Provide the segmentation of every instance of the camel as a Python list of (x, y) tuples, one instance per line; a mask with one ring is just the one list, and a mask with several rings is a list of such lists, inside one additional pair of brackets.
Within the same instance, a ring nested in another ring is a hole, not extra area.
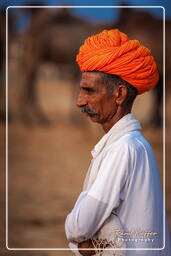
[(75, 56), (80, 45), (86, 37), (98, 30), (96, 27), (88, 22), (74, 16), (72, 14), (67, 8), (57, 9), (50, 10), (46, 8), (36, 9), (28, 9), (27, 11), (31, 12), (31, 21), (29, 27), (24, 33), (22, 39), (23, 51), (22, 58), (20, 58), (19, 69), (22, 74), (22, 76), (20, 81), (22, 90), (20, 96), (21, 113), (22, 119), (28, 123), (35, 121), (44, 124), (48, 124), (48, 117), (43, 113), (38, 100), (38, 94), (36, 86), (36, 82), (37, 72), (41, 64), (46, 62), (53, 63), (58, 67), (60, 73), (64, 73), (69, 72), (73, 80), (78, 78), (79, 73), (75, 61)]
[[(126, 8), (120, 9), (120, 13), (118, 21), (110, 25), (94, 25), (83, 19), (74, 16), (70, 10), (66, 8), (58, 9), (36, 8), (30, 8), (21, 10), (30, 14), (30, 23), (21, 36), (21, 40), (20, 44), (22, 45), (21, 55), (18, 61), (19, 70), (22, 75), (20, 77), (20, 90), (19, 107), (22, 120), (28, 123), (33, 122), (38, 122), (41, 124), (48, 124), (48, 118), (42, 111), (38, 98), (38, 91), (36, 85), (36, 79), (38, 70), (41, 64), (47, 62), (55, 64), (61, 74), (65, 76), (69, 73), (73, 81), (77, 81), (79, 77), (79, 71), (75, 61), (75, 56), (80, 46), (86, 37), (99, 32), (105, 28), (107, 29), (118, 28), (122, 31), (128, 34), (130, 39), (138, 38), (143, 44), (151, 49), (154, 56), (157, 61), (160, 75), (160, 79), (158, 85), (154, 91), (156, 103), (154, 109), (155, 111), (152, 124), (160, 126), (162, 122), (161, 112), (163, 85), (162, 86), (163, 66), (163, 53), (162, 20), (153, 16), (145, 11), (136, 10), (131, 8)], [(171, 80), (170, 73), (171, 59), (167, 57), (166, 69), (167, 77), (167, 81)], [(166, 30), (170, 31), (171, 29), (170, 22), (166, 20)], [(166, 47), (168, 57), (170, 49), (167, 42)], [(168, 31), (167, 35), (171, 35)]]

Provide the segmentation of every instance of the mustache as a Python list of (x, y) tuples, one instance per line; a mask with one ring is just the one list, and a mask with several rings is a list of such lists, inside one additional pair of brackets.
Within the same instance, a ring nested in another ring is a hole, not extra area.
[(83, 113), (87, 113), (93, 115), (97, 114), (99, 113), (94, 110), (89, 108), (90, 107), (84, 106), (82, 107), (80, 107), (80, 108)]

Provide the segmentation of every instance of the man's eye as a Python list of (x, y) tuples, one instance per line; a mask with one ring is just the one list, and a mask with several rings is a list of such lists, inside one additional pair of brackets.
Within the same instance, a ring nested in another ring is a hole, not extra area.
[(94, 92), (94, 89), (90, 88), (85, 88), (83, 89), (90, 93)]

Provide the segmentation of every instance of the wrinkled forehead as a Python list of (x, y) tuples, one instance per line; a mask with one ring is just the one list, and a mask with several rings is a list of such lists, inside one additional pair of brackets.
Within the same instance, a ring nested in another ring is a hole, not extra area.
[(80, 86), (84, 86), (93, 87), (102, 86), (101, 77), (100, 72), (93, 71), (91, 72), (82, 72), (80, 83)]

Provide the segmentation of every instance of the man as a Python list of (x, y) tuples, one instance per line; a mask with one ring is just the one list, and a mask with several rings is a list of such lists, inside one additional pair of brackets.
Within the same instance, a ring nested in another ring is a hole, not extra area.
[[(162, 195), (156, 161), (150, 145), (141, 134), (141, 125), (131, 112), (132, 105), (137, 95), (146, 92), (155, 86), (158, 80), (158, 73), (156, 63), (151, 55), (150, 50), (141, 45), (138, 40), (129, 40), (127, 35), (116, 29), (114, 30), (105, 30), (86, 39), (77, 56), (77, 61), (82, 72), (82, 78), (80, 84), (80, 92), (78, 96), (77, 105), (85, 113), (89, 116), (92, 121), (101, 124), (106, 134), (102, 138), (95, 147), (92, 153), (93, 158), (85, 180), (84, 187), (73, 209), (66, 219), (65, 227), (67, 237), (70, 242), (72, 247), (78, 247), (80, 251), (75, 253), (85, 255), (92, 255), (97, 252), (101, 255), (154, 256), (169, 256), (171, 252), (169, 248), (170, 239), (169, 238), (167, 224), (164, 224), (164, 219)], [(117, 250), (126, 248), (128, 250)]]

